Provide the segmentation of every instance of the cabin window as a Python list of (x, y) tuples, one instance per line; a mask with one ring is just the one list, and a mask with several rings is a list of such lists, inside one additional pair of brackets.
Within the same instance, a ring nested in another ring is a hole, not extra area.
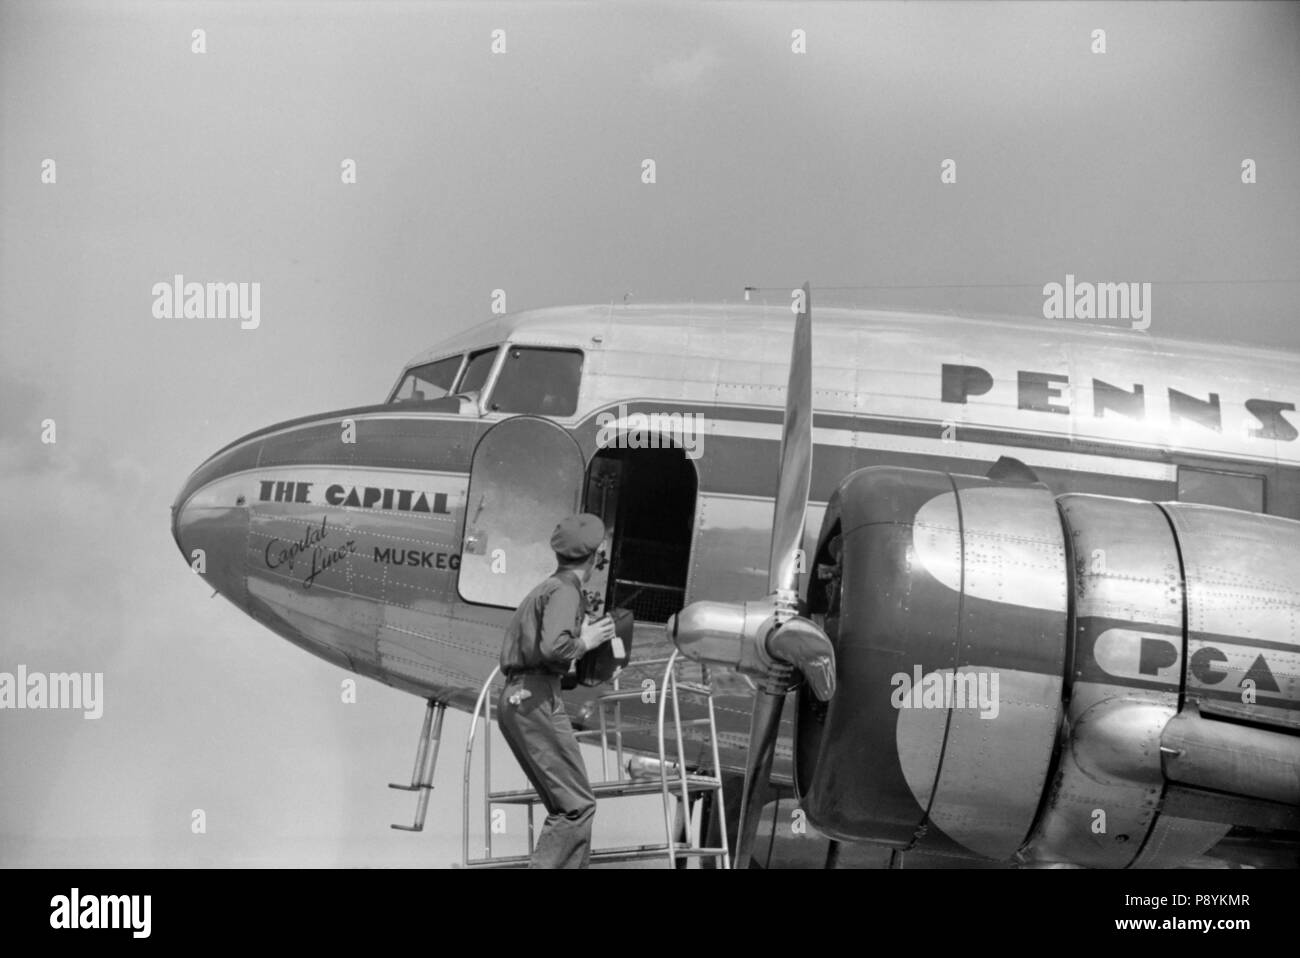
[(493, 347), (470, 354), (466, 369), (457, 389), (458, 393), (463, 394), (480, 392), (487, 380), (495, 361), (499, 347)]
[(407, 371), (389, 401), (395, 403), (431, 400), (440, 398), (449, 394), (462, 363), (462, 356), (456, 356), (413, 367)]
[(1264, 477), (1260, 475), (1227, 472), (1181, 466), (1178, 470), (1178, 500), (1185, 502), (1222, 506), (1255, 512), (1264, 512)]
[(576, 410), (583, 360), (582, 351), (512, 346), (509, 350), (493, 391), (489, 407), (491, 411), (533, 414), (556, 417), (572, 416)]

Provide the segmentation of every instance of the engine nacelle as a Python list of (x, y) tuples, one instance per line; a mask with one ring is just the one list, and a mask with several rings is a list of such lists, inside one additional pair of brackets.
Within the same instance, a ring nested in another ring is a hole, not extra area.
[[(828, 504), (819, 541), (818, 566), (833, 573), (810, 586), (809, 611), (824, 614), (838, 663), (839, 692), (825, 705), (801, 694), (796, 733), (796, 780), (810, 823), (834, 838), (993, 860), (1104, 866), (1173, 865), (1202, 853), (1237, 823), (1294, 829), (1300, 796), (1300, 624), (1300, 522), (1212, 507), (1077, 495), (1054, 498), (1042, 484), (875, 466), (847, 476)], [(1223, 782), (1237, 782), (1239, 800), (1224, 802)]]

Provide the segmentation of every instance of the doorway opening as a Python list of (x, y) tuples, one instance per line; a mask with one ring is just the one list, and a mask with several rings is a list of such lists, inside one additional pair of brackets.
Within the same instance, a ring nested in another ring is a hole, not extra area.
[(662, 623), (684, 606), (698, 483), (695, 467), (679, 447), (652, 449), (601, 449), (593, 459), (589, 468), (584, 498), (586, 510), (603, 518), (609, 538), (609, 564), (593, 572), (588, 591), (602, 597), (606, 608), (623, 607), (632, 611), (637, 621)]

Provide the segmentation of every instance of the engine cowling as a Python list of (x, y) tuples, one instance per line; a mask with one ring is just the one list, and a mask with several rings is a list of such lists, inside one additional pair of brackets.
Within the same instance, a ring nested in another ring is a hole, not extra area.
[[(1040, 483), (875, 466), (847, 476), (828, 504), (819, 541), (818, 568), (828, 575), (810, 585), (809, 611), (822, 614), (838, 661), (838, 694), (827, 704), (801, 694), (796, 731), (796, 781), (809, 822), (833, 838), (1002, 861), (1110, 866), (1177, 864), (1202, 853), (1237, 823), (1295, 828), (1294, 805), (1300, 804), (1299, 668), (1300, 664), (1300, 522), (1206, 506), (1051, 493)], [(1240, 790), (1225, 803), (1224, 782)]]

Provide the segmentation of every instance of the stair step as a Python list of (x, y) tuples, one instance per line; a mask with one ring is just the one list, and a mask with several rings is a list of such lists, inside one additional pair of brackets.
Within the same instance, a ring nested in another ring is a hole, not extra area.
[[(597, 798), (653, 794), (661, 793), (662, 785), (658, 778), (650, 779), (631, 779), (592, 783), (592, 789)], [(530, 789), (491, 792), (488, 797), (493, 804), (532, 804), (541, 802), (536, 790)], [(719, 779), (707, 776), (687, 775), (687, 791), (691, 793), (718, 789), (722, 786)], [(670, 793), (681, 794), (681, 776), (669, 774), (668, 786)]]
[[(638, 699), (646, 694), (646, 690), (639, 688), (631, 688), (605, 692), (596, 697), (600, 702), (615, 702), (632, 699)], [(712, 696), (712, 687), (681, 681), (675, 683), (676, 688), (679, 693), (688, 693), (705, 696)]]
[[(622, 734), (626, 737), (639, 734), (644, 735), (657, 734), (657, 726), (647, 724), (639, 726), (625, 724), (621, 728)], [(673, 725), (680, 724), (680, 727), (695, 727), (710, 726), (710, 720), (706, 718), (685, 720)], [(589, 728), (574, 731), (575, 737), (599, 737), (602, 733), (601, 728)], [(604, 733), (607, 737), (612, 739), (617, 737), (619, 729), (613, 726), (608, 726)]]
[(638, 688), (632, 688), (601, 693), (597, 698), (600, 702), (617, 702), (632, 699), (638, 699), (647, 694), (645, 690)]
[(713, 692), (711, 687), (694, 683), (684, 682), (675, 682), (676, 687), (679, 692), (689, 692), (706, 696), (712, 696)]
[[(667, 858), (669, 847), (665, 844), (650, 844), (598, 850), (593, 850), (591, 857), (591, 864), (596, 864)], [(526, 867), (530, 861), (530, 856), (524, 855), (494, 857), (487, 859), (470, 860), (465, 866), (471, 868), (515, 868)], [(694, 858), (723, 857), (727, 853), (721, 848), (712, 847), (698, 848), (675, 847), (672, 854), (676, 858)]]

